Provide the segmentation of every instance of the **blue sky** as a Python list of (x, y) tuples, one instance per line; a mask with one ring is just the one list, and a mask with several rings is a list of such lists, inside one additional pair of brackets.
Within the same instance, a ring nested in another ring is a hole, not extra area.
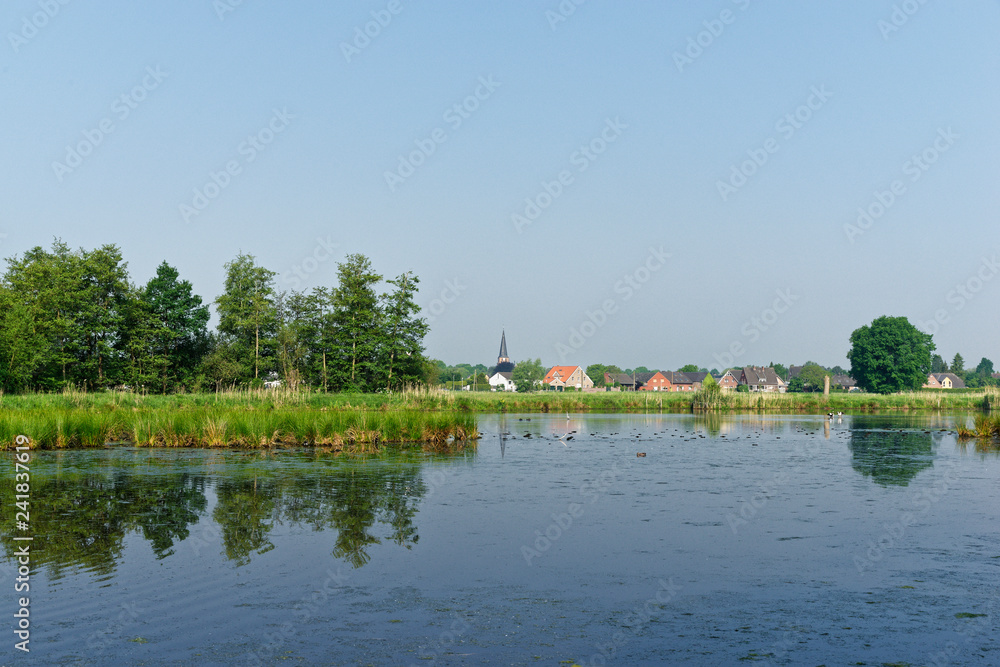
[(932, 333), (941, 355), (1000, 361), (1000, 235), (997, 224), (1000, 207), (1000, 1), (761, 3), (753, 0), (688, 3), (543, 1), (518, 3), (382, 1), (347, 3), (210, 0), (158, 3), (9, 0), (0, 9), (0, 146), (0, 248), (6, 258), (59, 237), (75, 248), (119, 244), (135, 281), (143, 284), (166, 259), (210, 302), (222, 289), (225, 263), (243, 251), (277, 273), (279, 289), (333, 285), (338, 260), (362, 252), (386, 278), (412, 269), (421, 279), (421, 302), (432, 319), (426, 352), (448, 362), (493, 362), (503, 327), (512, 359), (667, 368), (813, 361), (845, 365), (851, 331), (881, 315), (903, 316)]

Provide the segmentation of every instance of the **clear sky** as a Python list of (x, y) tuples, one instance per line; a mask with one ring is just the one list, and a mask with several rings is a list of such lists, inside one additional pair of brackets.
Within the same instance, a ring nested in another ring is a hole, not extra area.
[(348, 253), (364, 253), (387, 278), (411, 269), (421, 278), (421, 303), (432, 318), (426, 353), (447, 362), (494, 363), (503, 327), (513, 360), (540, 357), (545, 365), (602, 363), (665, 368), (806, 362), (845, 365), (851, 331), (881, 315), (903, 316), (934, 335), (938, 350), (948, 360), (959, 351), (973, 367), (983, 355), (1000, 364), (1000, 38), (1000, 1), (911, 0), (646, 2), (546, 1), (349, 2), (233, 0), (146, 3), (118, 0), (8, 0), (0, 5), (0, 248), (6, 258), (59, 237), (75, 248), (119, 244), (136, 283), (145, 283), (165, 259), (209, 302), (222, 290), (224, 263), (244, 251), (278, 274), (279, 289), (334, 284), (337, 264)]

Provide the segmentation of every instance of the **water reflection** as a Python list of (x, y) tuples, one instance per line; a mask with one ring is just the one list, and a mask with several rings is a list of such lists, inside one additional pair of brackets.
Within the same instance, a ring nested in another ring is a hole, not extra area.
[(852, 454), (852, 467), (866, 477), (871, 477), (874, 482), (883, 486), (893, 485), (906, 486), (921, 471), (933, 466), (933, 451), (934, 443), (931, 432), (916, 430), (926, 423), (917, 419), (896, 418), (890, 423), (885, 418), (857, 416), (852, 418), (849, 444)]
[[(224, 556), (238, 566), (248, 564), (253, 556), (273, 550), (272, 533), (277, 525), (308, 527), (315, 531), (335, 531), (331, 554), (357, 568), (371, 561), (370, 548), (384, 540), (409, 549), (420, 540), (415, 518), (426, 488), (420, 469), (427, 459), (419, 455), (363, 460), (327, 457), (299, 456), (268, 467), (234, 453), (223, 465), (213, 460), (211, 474), (204, 474), (207, 455), (172, 462), (178, 468), (195, 462), (198, 470), (151, 474), (144, 465), (131, 465), (108, 471), (105, 461), (92, 461), (89, 470), (63, 470), (58, 461), (46, 467), (44, 454), (34, 464), (31, 491), (31, 522), (33, 565), (45, 568), (53, 580), (63, 577), (67, 568), (81, 568), (99, 575), (113, 574), (129, 534), (139, 534), (149, 543), (157, 559), (168, 558), (191, 534), (194, 524), (215, 522)], [(0, 538), (8, 558), (23, 544), (12, 539), (20, 533), (8, 530)], [(14, 484), (0, 488), (0, 502), (13, 507)], [(81, 460), (94, 452), (80, 452)]]

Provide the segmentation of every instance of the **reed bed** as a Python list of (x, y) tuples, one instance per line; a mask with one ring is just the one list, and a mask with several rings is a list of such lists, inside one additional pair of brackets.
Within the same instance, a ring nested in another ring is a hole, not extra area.
[(17, 435), (28, 435), (36, 448), (51, 449), (100, 447), (110, 443), (126, 443), (141, 447), (193, 447), (264, 448), (283, 446), (314, 446), (326, 450), (365, 453), (378, 452), (382, 446), (417, 443), (433, 451), (457, 451), (473, 444), (479, 437), (475, 415), (455, 412), (425, 413), (403, 410), (374, 411), (365, 409), (343, 410), (312, 409), (307, 407), (266, 408), (255, 406), (231, 407), (185, 405), (179, 408), (131, 407), (32, 408), (0, 411), (0, 447), (11, 448)]

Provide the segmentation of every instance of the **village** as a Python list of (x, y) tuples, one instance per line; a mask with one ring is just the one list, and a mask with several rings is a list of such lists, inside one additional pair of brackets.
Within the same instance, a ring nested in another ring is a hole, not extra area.
[[(544, 376), (536, 385), (536, 390), (589, 392), (622, 391), (672, 392), (694, 392), (703, 388), (709, 378), (724, 391), (737, 391), (783, 393), (794, 390), (804, 384), (793, 382), (802, 375), (805, 365), (777, 369), (773, 366), (748, 366), (732, 368), (719, 372), (686, 370), (682, 371), (603, 372), (596, 382), (581, 365), (556, 365), (547, 369)], [(492, 368), (488, 378), (488, 385), (492, 391), (517, 391), (514, 373), (515, 364), (508, 357), (505, 332), (503, 332), (496, 366)], [(862, 391), (854, 379), (843, 373), (827, 373), (822, 386), (811, 387), (813, 390), (851, 392)], [(965, 389), (966, 385), (962, 378), (952, 372), (930, 373), (923, 389)], [(467, 384), (463, 389), (471, 390)]]

